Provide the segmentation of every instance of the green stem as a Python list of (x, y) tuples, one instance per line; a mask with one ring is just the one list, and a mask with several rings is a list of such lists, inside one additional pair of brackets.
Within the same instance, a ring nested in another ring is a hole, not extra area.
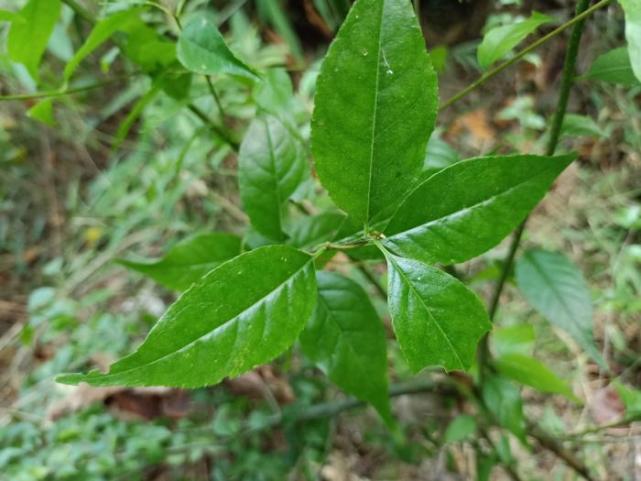
[(562, 437), (565, 439), (570, 439), (580, 437), (582, 437), (586, 435), (600, 433), (601, 431), (618, 428), (629, 427), (629, 425), (636, 422), (641, 421), (641, 414), (639, 415), (628, 416), (613, 422), (597, 426), (590, 427), (580, 431), (568, 434)]
[(222, 129), (217, 125), (203, 112), (198, 107), (193, 104), (189, 104), (188, 109), (204, 123), (208, 125), (211, 130), (222, 140), (226, 143), (237, 153), (240, 147), (239, 143), (232, 139), (227, 132)]
[(73, 10), (76, 15), (86, 21), (90, 23), (95, 23), (93, 16), (91, 12), (81, 5), (75, 0), (63, 0), (63, 3)]
[(133, 75), (110, 79), (105, 81), (92, 84), (85, 86), (75, 88), (31, 93), (7, 95), (8, 96), (0, 96), (0, 102), (7, 101), (18, 101), (33, 100), (45, 98), (53, 98), (76, 94), (92, 90), (98, 89), (123, 80), (126, 80), (138, 74), (133, 74)]
[[(447, 100), (440, 106), (440, 110), (446, 109), (475, 90), (489, 80), (517, 62), (538, 48), (570, 27), (575, 26), (575, 32), (578, 25), (581, 31), (584, 20), (594, 12), (608, 5), (613, 0), (601, 0), (590, 8), (582, 10), (580, 13), (570, 20), (534, 42), (530, 45), (516, 54), (514, 57), (500, 64), (496, 67), (488, 71), (468, 86)], [(577, 5), (577, 12), (580, 10)]]
[(574, 470), (577, 474), (587, 481), (595, 481), (586, 465), (572, 452), (567, 449), (553, 437), (534, 423), (529, 423), (527, 427), (529, 436), (536, 440), (539, 445), (551, 452), (568, 466)]
[[(555, 155), (569, 99), (570, 92), (574, 82), (577, 56), (584, 25), (584, 19), (575, 24), (569, 43), (565, 58), (559, 97), (550, 134), (550, 139), (546, 151), (547, 156)], [(524, 232), (527, 221), (527, 218), (519, 227), (514, 235), (503, 266), (502, 274), (492, 299), (492, 304), (490, 308), (490, 316), (493, 321), (498, 309), (498, 302), (510, 271)], [(577, 18), (581, 17), (581, 12), (585, 13), (590, 0), (580, 0), (576, 8)]]
[(220, 98), (212, 82), (210, 77), (206, 74), (205, 76), (209, 90), (212, 96), (213, 97), (218, 108), (222, 119), (226, 118), (226, 114), (221, 102)]
[[(589, 9), (589, 0), (579, 0), (576, 9), (576, 15), (573, 23), (574, 27), (571, 34), (565, 58), (558, 103), (551, 130), (550, 139), (546, 151), (546, 155), (554, 155), (557, 147), (564, 118), (566, 113), (570, 92), (574, 82), (577, 57), (584, 25), (587, 14), (608, 3), (610, 0), (603, 0)], [(494, 321), (499, 308), (499, 302), (513, 266), (516, 255), (525, 231), (528, 219), (526, 218), (516, 230), (512, 237), (508, 251), (503, 263), (501, 274), (492, 295), (489, 308), (490, 321)], [(490, 358), (487, 334), (480, 344), (478, 357), (479, 367), (479, 384), (483, 379), (483, 372)]]

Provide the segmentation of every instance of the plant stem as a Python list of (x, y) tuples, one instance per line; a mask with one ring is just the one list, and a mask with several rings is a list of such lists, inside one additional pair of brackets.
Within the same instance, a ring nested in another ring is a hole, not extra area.
[[(562, 77), (559, 97), (550, 134), (550, 139), (546, 151), (546, 155), (554, 155), (557, 147), (567, 107), (570, 92), (574, 82), (577, 56), (584, 25), (585, 13), (593, 9), (602, 2), (587, 10), (590, 0), (579, 0), (576, 9), (577, 14), (575, 18), (581, 18), (574, 26), (566, 53)], [(527, 223), (527, 217), (517, 229), (514, 234), (506, 257), (504, 261), (499, 281), (493, 294), (489, 311), (491, 321), (495, 318), (498, 308), (499, 300), (510, 272)]]
[(209, 90), (211, 94), (214, 99), (217, 106), (219, 110), (221, 118), (224, 121), (226, 114), (221, 102), (220, 98), (212, 82), (210, 77), (206, 74), (205, 76)]
[(578, 27), (581, 33), (584, 20), (594, 12), (608, 5), (613, 0), (602, 0), (591, 7), (580, 11), (577, 5), (577, 10), (578, 14), (570, 20), (534, 42), (511, 58), (488, 71), (468, 86), (450, 98), (441, 105), (439, 110), (443, 110), (449, 107), (475, 90), (489, 80), (517, 62), (533, 51), (572, 26)]
[[(188, 109), (195, 115), (236, 152), (239, 150), (239, 143), (233, 140), (229, 134), (222, 128), (217, 125), (203, 112), (199, 108), (193, 104), (189, 104)], [(61, 0), (67, 5), (80, 17), (92, 24), (95, 24), (95, 20), (90, 12), (83, 7), (74, 0)], [(23, 97), (13, 98), (13, 100), (26, 99)], [(178, 25), (180, 20), (176, 19), (178, 23)], [(25, 97), (29, 99), (34, 97)], [(5, 100), (6, 98), (0, 99), (1, 100)], [(68, 94), (71, 91), (67, 91)]]
[(81, 5), (75, 0), (63, 0), (63, 3), (73, 10), (75, 14), (84, 20), (90, 23), (95, 23), (93, 16), (90, 11), (85, 8)]
[(595, 481), (588, 469), (587, 466), (570, 451), (563, 447), (559, 442), (533, 423), (528, 424), (528, 435), (536, 440), (540, 446), (546, 449), (554, 454), (563, 461), (579, 475), (587, 481)]
[(133, 74), (133, 75), (109, 79), (108, 80), (76, 88), (31, 93), (7, 95), (8, 96), (0, 96), (0, 102), (9, 101), (18, 101), (33, 100), (45, 98), (53, 98), (76, 94), (92, 90), (98, 89), (117, 82), (128, 79), (138, 74)]
[[(558, 104), (556, 109), (546, 152), (547, 155), (554, 155), (557, 148), (571, 90), (575, 76), (576, 61), (586, 16), (598, 7), (607, 2), (601, 1), (589, 9), (589, 0), (580, 0), (577, 5), (573, 31), (571, 35), (566, 53), (562, 77)], [(542, 447), (552, 452), (561, 459), (579, 475), (589, 481), (593, 479), (587, 467), (571, 452), (567, 450), (553, 438), (530, 422), (528, 426), (529, 435), (535, 439)], [(492, 321), (496, 317), (500, 298), (513, 264), (527, 224), (527, 218), (517, 229), (512, 238), (508, 252), (503, 264), (501, 275), (491, 299), (489, 314)], [(482, 341), (479, 352), (479, 378), (482, 383), (483, 368), (487, 365), (490, 356), (487, 335)]]
[(564, 439), (569, 439), (573, 438), (582, 437), (589, 434), (593, 434), (598, 433), (605, 430), (618, 428), (629, 427), (629, 425), (636, 422), (641, 421), (641, 414), (639, 415), (628, 416), (613, 422), (597, 426), (590, 427), (577, 432), (571, 433), (563, 436)]
[[(505, 462), (502, 465), (504, 469), (509, 476), (513, 481), (522, 481), (522, 479), (512, 464)], [(487, 443), (492, 449), (495, 453), (499, 453), (497, 448), (486, 429), (480, 427), (479, 429), (483, 438), (485, 439)]]
[(188, 104), (188, 109), (195, 115), (204, 123), (222, 140), (226, 143), (236, 152), (238, 152), (240, 146), (239, 143), (232, 139), (227, 132), (226, 132), (217, 125), (203, 112), (198, 107), (193, 104)]

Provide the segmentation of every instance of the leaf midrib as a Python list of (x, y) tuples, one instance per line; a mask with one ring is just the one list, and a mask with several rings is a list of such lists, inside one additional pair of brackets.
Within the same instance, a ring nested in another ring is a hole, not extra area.
[(437, 327), (439, 331), (455, 355), (461, 369), (465, 369), (465, 366), (459, 354), (449, 338), (422, 298), (418, 290), (413, 285), (410, 279), (405, 274), (393, 257), (389, 256), (390, 261), (396, 266), (396, 270), (408, 285), (410, 289), (418, 299), (430, 318)]
[(401, 231), (390, 236), (389, 239), (393, 240), (398, 237), (405, 236), (412, 232), (420, 229), (424, 229), (428, 230), (431, 226), (444, 223), (448, 220), (465, 215), (478, 209), (503, 197), (508, 196), (514, 191), (529, 183), (536, 181), (542, 176), (549, 173), (549, 171), (553, 169), (549, 168), (542, 171), (537, 175), (524, 180), (495, 195), (481, 201), (465, 207), (427, 222)]
[(383, 0), (380, 13), (378, 33), (378, 39), (376, 67), (375, 87), (374, 92), (374, 109), (372, 121), (370, 149), (369, 169), (367, 198), (367, 204), (365, 220), (366, 225), (369, 225), (371, 205), (371, 193), (373, 177), (374, 150), (375, 144), (376, 130), (378, 118), (379, 89), (380, 81), (380, 67), (382, 47), (382, 29), (385, 7), (385, 0)]
[(190, 341), (182, 347), (143, 364), (135, 366), (125, 370), (112, 373), (110, 372), (100, 376), (101, 380), (111, 377), (115, 377), (153, 365), (168, 357), (175, 355), (185, 350), (203, 338), (212, 334), (217, 331), (227, 327), (231, 323), (256, 306), (262, 303), (274, 293), (283, 288), (283, 286), (302, 272), (314, 261), (312, 257), (297, 270), (289, 276), (268, 293), (258, 300), (235, 315), (206, 333)]
[(282, 227), (283, 223), (282, 214), (282, 201), (279, 182), (279, 178), (277, 168), (272, 136), (268, 120), (263, 120), (263, 124), (268, 145), (270, 164), (272, 177), (271, 180), (273, 184), (274, 191), (276, 198), (277, 214), (278, 230), (282, 235)]

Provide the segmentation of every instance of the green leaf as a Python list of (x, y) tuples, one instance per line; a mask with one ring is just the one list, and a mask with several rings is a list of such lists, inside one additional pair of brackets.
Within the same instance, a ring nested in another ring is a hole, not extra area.
[(593, 312), (591, 295), (580, 271), (567, 257), (560, 253), (536, 249), (528, 251), (516, 262), (516, 275), (517, 285), (528, 301), (535, 309), (557, 327), (566, 332), (602, 367), (606, 367), (605, 362), (594, 344), (593, 335)]
[(118, 31), (126, 31), (135, 24), (142, 9), (138, 8), (121, 11), (103, 19), (96, 24), (82, 46), (78, 50), (67, 64), (64, 70), (63, 77), (65, 82), (69, 81), (82, 61)]
[(201, 234), (184, 240), (176, 245), (161, 259), (143, 262), (136, 262), (128, 260), (117, 261), (124, 266), (151, 278), (169, 289), (181, 291), (185, 290), (218, 265), (240, 254), (241, 250), (241, 239), (231, 234), (219, 233)]
[(632, 387), (627, 386), (618, 381), (614, 381), (614, 386), (625, 408), (625, 414), (626, 418), (637, 417), (641, 417), (641, 391)]
[(293, 98), (293, 87), (291, 79), (286, 70), (282, 68), (273, 68), (266, 71), (263, 78), (263, 81), (257, 84), (254, 94), (255, 101), (258, 106), (268, 112), (273, 113), (287, 110)]
[(386, 248), (399, 255), (422, 260), (424, 262), (449, 264), (466, 261), (483, 253), (496, 245), (524, 220), (527, 215), (543, 197), (555, 179), (576, 156), (572, 155), (552, 157), (526, 155), (479, 157), (459, 162), (437, 173), (416, 188), (400, 207), (385, 230), (387, 237), (383, 242)]
[(447, 64), (447, 60), (449, 53), (448, 49), (445, 45), (441, 45), (431, 49), (429, 53), (435, 70), (437, 73), (442, 74), (445, 70)]
[(112, 145), (114, 150), (119, 149), (122, 144), (126, 139), (131, 129), (136, 121), (142, 114), (145, 108), (151, 103), (152, 103), (160, 92), (162, 87), (162, 77), (160, 77), (155, 80), (151, 86), (133, 105), (124, 119), (119, 125), (116, 131)]
[(387, 373), (386, 337), (383, 325), (366, 292), (355, 282), (335, 273), (319, 272), (317, 276), (319, 295), (315, 313), (300, 338), (302, 348), (305, 354), (320, 367), (337, 386), (364, 401), (370, 402), (387, 422), (392, 421), (388, 394)]
[(423, 167), (420, 176), (420, 182), (423, 182), (437, 172), (458, 162), (461, 160), (457, 152), (446, 142), (437, 135), (433, 134), (427, 144), (425, 157)]
[(416, 372), (428, 366), (438, 365), (448, 370), (467, 370), (472, 364), (478, 341), (491, 327), (485, 308), (477, 295), (455, 278), (438, 269), (415, 260), (401, 258), (386, 252), (389, 280), (388, 302), (395, 333), (401, 349), (411, 369)]
[(448, 426), (444, 438), (446, 443), (460, 442), (472, 436), (476, 432), (477, 424), (474, 417), (467, 415), (459, 415)]
[(509, 52), (543, 24), (549, 23), (554, 19), (538, 12), (533, 12), (529, 18), (512, 24), (495, 27), (487, 32), (478, 48), (477, 54), (478, 62), (482, 69), (486, 69), (495, 62), (506, 56)]
[(20, 16), (14, 12), (8, 10), (2, 9), (0, 9), (0, 22), (11, 22), (16, 20), (25, 22), (24, 21), (24, 19), (20, 20)]
[(476, 481), (491, 481), (492, 472), (494, 468), (499, 462), (496, 455), (493, 452), (490, 456), (481, 452), (476, 457), (476, 473), (477, 471)]
[(521, 354), (514, 353), (501, 356), (495, 360), (496, 366), (501, 374), (522, 384), (532, 387), (537, 390), (543, 392), (560, 394), (574, 401), (579, 401), (573, 393), (569, 385), (561, 379), (544, 364), (533, 357)]
[(287, 246), (270, 246), (251, 251), (221, 265), (209, 273), (188, 290), (171, 306), (154, 327), (137, 351), (112, 365), (108, 373), (68, 374), (57, 377), (58, 382), (73, 384), (85, 382), (95, 386), (119, 385), (134, 386), (152, 386), (159, 385), (192, 388), (215, 384), (224, 378), (236, 376), (273, 359), (293, 344), (312, 314), (316, 300), (316, 283), (312, 257)]
[(289, 242), (294, 246), (298, 248), (305, 249), (311, 248), (333, 239), (346, 218), (344, 213), (338, 212), (326, 212), (313, 216), (307, 216), (300, 219), (292, 228), (289, 233), (290, 237)]
[(499, 424), (509, 430), (519, 439), (524, 442), (526, 441), (525, 434), (525, 418), (524, 418), (522, 401), (519, 388), (512, 382), (500, 376), (495, 375), (485, 378), (482, 387), (482, 396), (485, 405), (496, 418)]
[(513, 354), (520, 354), (525, 355), (529, 354), (532, 350), (533, 345), (536, 338), (534, 328), (531, 324), (519, 324), (511, 326), (494, 328), (491, 338), (493, 347), (497, 357)]
[(124, 49), (127, 58), (139, 66), (146, 72), (155, 72), (156, 70), (165, 68), (175, 63), (174, 75), (182, 71), (177, 62), (176, 51), (176, 45), (174, 42), (162, 37), (155, 29), (149, 26), (138, 16), (129, 24), (127, 31), (127, 37)]
[(235, 75), (255, 79), (259, 76), (257, 72), (237, 58), (233, 52), (227, 46), (215, 23), (207, 17), (199, 16), (191, 20), (184, 28), (178, 41), (177, 54), (179, 60), (185, 68), (196, 73), (208, 75), (223, 74)]
[(250, 126), (240, 147), (238, 162), (238, 174), (241, 200), (254, 228), (260, 233), (274, 240), (283, 240), (284, 211), (290, 198), (309, 174), (308, 166), (300, 143), (276, 117), (268, 116), (255, 119)]
[(637, 80), (641, 81), (641, 0), (619, 0), (625, 13), (625, 32), (630, 60), (632, 68)]
[(566, 114), (564, 118), (561, 133), (562, 137), (579, 137), (583, 136), (600, 138), (605, 137), (605, 133), (596, 123), (593, 119), (587, 116), (572, 114)]
[(29, 0), (12, 22), (7, 39), (7, 48), (9, 56), (12, 60), (23, 64), (34, 79), (38, 77), (38, 68), (61, 11), (61, 0)]
[(351, 215), (361, 224), (382, 220), (391, 214), (411, 187), (421, 168), (425, 152), (425, 147), (433, 128), (437, 110), (437, 78), (425, 48), (425, 41), (409, 0), (357, 0), (325, 57), (317, 84), (316, 105), (312, 123), (312, 148), (321, 182), (337, 205)]
[(53, 126), (55, 123), (53, 112), (53, 101), (51, 98), (42, 100), (37, 103), (26, 112), (28, 117), (39, 121), (46, 125)]
[(641, 85), (640, 81), (635, 75), (632, 66), (627, 48), (621, 47), (602, 54), (595, 60), (585, 78), (593, 80), (598, 80), (614, 84), (617, 84), (629, 87), (637, 86)]

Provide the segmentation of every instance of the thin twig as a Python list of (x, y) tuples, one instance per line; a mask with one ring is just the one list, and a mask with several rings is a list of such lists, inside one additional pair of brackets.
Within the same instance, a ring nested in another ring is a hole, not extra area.
[[(577, 14), (576, 19), (581, 19), (573, 23), (574, 26), (566, 54), (560, 92), (549, 141), (546, 152), (547, 155), (554, 155), (557, 147), (566, 111), (570, 93), (575, 77), (576, 61), (585, 19), (587, 13), (595, 10), (597, 6), (608, 3), (608, 0), (603, 0), (587, 10), (590, 0), (580, 0), (576, 8)], [(491, 321), (495, 318), (498, 308), (500, 298), (510, 272), (527, 223), (527, 217), (513, 235), (507, 256), (504, 260), (500, 278), (493, 293), (489, 310)]]
[[(580, 0), (576, 8), (577, 15), (574, 28), (571, 35), (565, 59), (560, 93), (549, 142), (547, 148), (547, 155), (553, 155), (557, 147), (570, 93), (575, 77), (576, 62), (586, 14), (607, 3), (605, 0), (588, 9), (589, 0)], [(536, 426), (530, 423), (529, 433), (540, 445), (553, 453), (587, 481), (593, 480), (588, 469), (574, 454), (567, 450), (553, 438)], [(493, 293), (490, 308), (490, 317), (493, 321), (497, 312), (500, 298), (510, 272), (527, 223), (527, 218), (518, 228), (512, 238), (508, 253), (504, 261), (500, 278)], [(479, 362), (481, 366), (486, 366), (490, 355), (487, 335), (482, 341), (479, 351)], [(481, 381), (483, 369), (479, 369)]]
[(225, 109), (223, 108), (221, 100), (211, 80), (210, 76), (205, 75), (208, 87), (211, 94), (214, 99), (224, 123), (224, 119), (226, 116)]
[[(504, 469), (509, 476), (513, 481), (522, 481), (522, 479), (512, 464), (503, 461), (502, 465)], [(494, 443), (486, 429), (480, 427), (479, 429), (482, 436), (495, 453), (499, 452)]]
[[(188, 109), (194, 114), (214, 132), (219, 137), (235, 151), (237, 152), (239, 148), (239, 143), (233, 140), (227, 132), (216, 124), (203, 112), (199, 108), (193, 104), (188, 104)], [(92, 24), (96, 23), (92, 15), (74, 0), (63, 0), (65, 4), (72, 8), (77, 15)], [(13, 99), (18, 101), (19, 98)], [(175, 20), (179, 23), (178, 19)], [(64, 93), (58, 94), (65, 95)]]
[(528, 435), (537, 441), (539, 445), (552, 453), (570, 467), (579, 475), (587, 481), (595, 481), (586, 465), (571, 452), (565, 448), (556, 440), (533, 423), (528, 424)]
[(633, 423), (641, 421), (641, 414), (633, 416), (625, 417), (621, 419), (603, 425), (590, 427), (573, 433), (568, 434), (562, 437), (565, 439), (580, 437), (590, 434), (598, 433), (605, 430), (628, 427)]
[(53, 98), (77, 94), (92, 90), (98, 89), (118, 82), (123, 80), (127, 80), (140, 74), (136, 73), (127, 76), (112, 78), (107, 80), (84, 86), (68, 89), (62, 89), (32, 93), (5, 95), (7, 96), (0, 96), (0, 102), (9, 101), (15, 101), (34, 100), (46, 98)]
[(222, 140), (226, 143), (237, 153), (241, 145), (239, 143), (231, 138), (227, 132), (217, 125), (203, 112), (198, 107), (193, 104), (189, 104), (188, 109), (195, 115), (204, 123)]
[(475, 81), (440, 105), (440, 110), (444, 110), (466, 96), (492, 78), (519, 61), (538, 48), (570, 27), (580, 24), (590, 15), (594, 12), (608, 5), (612, 0), (602, 0), (593, 6), (577, 15), (551, 32), (537, 40), (527, 47), (519, 52), (513, 57), (485, 73)]
[(77, 16), (90, 23), (95, 23), (93, 16), (90, 11), (85, 8), (81, 5), (75, 0), (63, 0), (63, 3), (72, 9)]

